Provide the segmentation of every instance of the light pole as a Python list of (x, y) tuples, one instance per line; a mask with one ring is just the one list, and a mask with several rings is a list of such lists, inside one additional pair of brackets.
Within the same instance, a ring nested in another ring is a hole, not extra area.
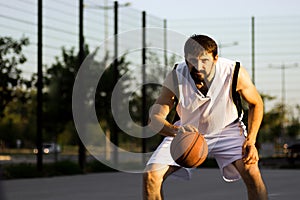
[(281, 98), (282, 108), (281, 106), (282, 112), (281, 129), (281, 138), (285, 136), (285, 106), (286, 96), (285, 79), (285, 70), (287, 69), (294, 68), (298, 67), (298, 63), (296, 63), (292, 65), (287, 65), (283, 64), (280, 66), (274, 66), (270, 64), (269, 67), (275, 69), (280, 69), (281, 71)]
[(285, 70), (288, 69), (294, 68), (298, 67), (298, 63), (294, 63), (296, 64), (288, 65), (283, 64), (280, 66), (275, 66), (270, 64), (269, 67), (275, 69), (280, 69), (281, 71), (281, 86), (282, 84), (281, 89), (281, 102), (283, 106), (285, 105), (286, 97), (285, 79)]
[[(109, 6), (107, 5), (108, 1), (106, 0), (104, 2), (104, 6), (98, 5), (84, 5), (85, 8), (94, 9), (99, 9), (104, 10), (104, 48), (106, 55), (108, 51), (107, 38), (108, 40), (108, 16), (107, 11), (110, 10), (114, 10), (114, 53), (113, 72), (113, 76), (114, 84), (117, 84), (118, 79), (119, 75), (118, 66), (118, 36), (117, 38), (118, 32), (118, 9), (121, 7), (127, 7), (131, 5), (131, 3), (118, 4), (118, 2), (114, 0), (114, 5)], [(114, 124), (111, 130), (111, 134), (108, 130), (106, 133), (106, 159), (111, 159), (110, 154), (111, 149), (110, 148), (110, 141), (111, 141), (115, 144), (113, 150), (113, 162), (116, 166), (118, 163), (118, 151), (117, 147), (119, 142), (118, 139), (118, 128), (116, 123), (114, 121)], [(118, 110), (118, 107), (114, 108)], [(118, 113), (118, 111), (115, 112)]]
[[(104, 10), (104, 52), (107, 53), (108, 51), (108, 46), (107, 42), (109, 33), (108, 28), (109, 23), (108, 22), (108, 10), (113, 10), (115, 9), (115, 5), (108, 5), (108, 0), (104, 0), (104, 5), (94, 5), (84, 4), (84, 8), (90, 9), (103, 10)], [(123, 4), (118, 4), (118, 8), (124, 7), (128, 7), (132, 4), (129, 2), (127, 2)]]

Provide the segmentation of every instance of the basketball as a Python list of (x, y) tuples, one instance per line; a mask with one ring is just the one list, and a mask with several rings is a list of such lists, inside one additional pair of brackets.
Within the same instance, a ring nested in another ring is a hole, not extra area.
[(190, 168), (195, 168), (202, 164), (205, 160), (207, 156), (208, 152), (208, 147), (206, 142), (203, 136), (197, 132), (183, 132), (185, 133), (178, 134), (176, 135), (171, 143), (170, 149), (171, 155), (175, 162), (181, 166), (183, 167)]

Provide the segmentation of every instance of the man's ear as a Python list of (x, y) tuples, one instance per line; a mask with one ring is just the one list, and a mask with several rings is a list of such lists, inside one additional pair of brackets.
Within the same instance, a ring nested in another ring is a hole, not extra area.
[(217, 54), (214, 58), (213, 62), (215, 63), (213, 64), (216, 64), (219, 57)]
[(217, 54), (214, 58), (215, 61), (217, 61), (219, 56)]

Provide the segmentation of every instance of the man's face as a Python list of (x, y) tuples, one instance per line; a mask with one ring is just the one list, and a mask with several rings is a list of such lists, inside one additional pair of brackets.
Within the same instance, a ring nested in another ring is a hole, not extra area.
[(210, 81), (213, 77), (214, 75), (214, 70), (216, 62), (217, 62), (218, 56), (217, 56), (214, 58), (212, 54), (213, 53), (207, 53), (206, 51), (197, 56), (190, 54), (188, 54), (186, 58), (191, 75), (195, 81), (196, 82)]

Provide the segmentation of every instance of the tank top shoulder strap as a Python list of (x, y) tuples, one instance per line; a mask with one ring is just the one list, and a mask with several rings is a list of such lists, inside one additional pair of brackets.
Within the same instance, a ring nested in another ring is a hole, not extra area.
[(233, 78), (232, 83), (232, 98), (234, 103), (236, 107), (238, 112), (238, 116), (240, 117), (241, 116), (243, 111), (242, 108), (242, 104), (240, 95), (236, 90), (238, 77), (240, 66), (240, 62), (236, 62), (236, 64), (234, 70)]

